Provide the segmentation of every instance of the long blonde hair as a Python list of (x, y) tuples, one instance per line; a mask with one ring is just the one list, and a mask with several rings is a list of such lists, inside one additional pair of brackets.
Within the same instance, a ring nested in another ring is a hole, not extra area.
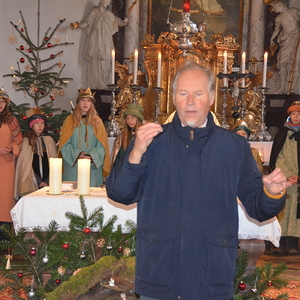
[[(86, 115), (86, 123), (87, 125), (92, 124), (90, 125), (96, 126), (100, 123), (99, 122), (98, 114), (93, 103), (91, 103), (91, 106)], [(81, 110), (78, 104), (74, 109), (73, 113), (74, 127), (76, 127), (80, 125), (80, 122), (82, 118), (81, 111)]]

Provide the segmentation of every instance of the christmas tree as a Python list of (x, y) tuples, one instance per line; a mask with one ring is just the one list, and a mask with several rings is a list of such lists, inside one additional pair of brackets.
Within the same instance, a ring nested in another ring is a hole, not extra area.
[(98, 262), (99, 258), (107, 256), (114, 257), (118, 259), (135, 255), (135, 224), (131, 221), (126, 221), (126, 233), (123, 233), (120, 225), (115, 226), (118, 217), (112, 216), (104, 225), (104, 213), (102, 207), (97, 208), (89, 214), (85, 205), (84, 198), (80, 196), (81, 211), (82, 215), (78, 215), (71, 212), (66, 212), (66, 217), (70, 220), (69, 231), (57, 231), (58, 224), (54, 221), (50, 223), (46, 231), (36, 228), (33, 232), (27, 233), (23, 228), (16, 234), (11, 233), (8, 227), (4, 226), (0, 227), (1, 231), (7, 236), (8, 240), (0, 241), (0, 248), (7, 250), (7, 255), (2, 257), (2, 267), (3, 275), (6, 279), (5, 283), (0, 286), (0, 290), (11, 289), (13, 294), (13, 299), (21, 299), (25, 295), (32, 299), (43, 299), (54, 290), (62, 283), (69, 280), (71, 276), (81, 268), (91, 266)]
[[(237, 257), (236, 267), (235, 288), (235, 295), (234, 300), (272, 300), (269, 298), (262, 296), (268, 287), (272, 286), (278, 289), (287, 286), (287, 281), (279, 277), (287, 268), (285, 264), (280, 264), (275, 267), (270, 263), (266, 263), (263, 267), (257, 267), (254, 272), (246, 276), (244, 276), (246, 270), (248, 258), (248, 251), (244, 251)], [(274, 300), (283, 299), (288, 299), (288, 294), (282, 294), (276, 298), (271, 299)]]
[[(59, 27), (66, 19), (60, 19), (59, 22), (52, 31), (50, 26), (41, 39), (40, 36), (40, 0), (38, 0), (38, 13), (37, 36), (37, 41), (35, 44), (30, 37), (22, 12), (19, 11), (21, 18), (17, 24), (10, 22), (25, 43), (21, 45), (16, 49), (21, 55), (16, 70), (10, 74), (3, 75), (13, 77), (14, 79), (13, 85), (17, 91), (22, 91), (34, 99), (35, 106), (38, 106), (41, 99), (49, 96), (52, 101), (59, 96), (63, 96), (64, 94), (63, 86), (66, 86), (72, 78), (60, 77), (65, 66), (60, 60), (63, 53), (63, 50), (53, 52), (49, 55), (47, 50), (75, 44), (67, 41), (65, 43), (61, 43), (60, 39), (55, 37), (54, 43), (53, 41), (55, 33)], [(15, 43), (17, 39), (12, 37), (9, 39), (11, 43)], [(59, 61), (55, 63), (51, 62), (59, 57)], [(23, 64), (27, 63), (24, 68), (19, 64)], [(42, 59), (42, 53), (45, 53), (44, 57)]]

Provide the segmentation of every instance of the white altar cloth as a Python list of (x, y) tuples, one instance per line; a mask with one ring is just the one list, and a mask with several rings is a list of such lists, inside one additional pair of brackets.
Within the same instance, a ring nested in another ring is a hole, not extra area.
[[(25, 196), (21, 198), (11, 211), (14, 228), (16, 232), (21, 228), (25, 228), (29, 232), (38, 226), (43, 230), (47, 229), (50, 222), (54, 219), (58, 224), (58, 230), (68, 230), (69, 221), (65, 216), (66, 211), (81, 215), (81, 211), (79, 197), (76, 193), (76, 190), (67, 191), (60, 195), (48, 195), (49, 187), (45, 187)], [(127, 206), (113, 201), (107, 197), (105, 189), (92, 187), (90, 195), (84, 196), (85, 204), (89, 213), (99, 206), (103, 207), (104, 221), (105, 223), (112, 215), (116, 215), (118, 218), (115, 224), (116, 226), (120, 224), (124, 230), (126, 220), (131, 220), (136, 222), (136, 204)], [(261, 223), (249, 217), (245, 212), (242, 205), (238, 200), (239, 224), (239, 239), (256, 239), (267, 240), (271, 242), (277, 247), (279, 247), (279, 241), (281, 234), (281, 229), (278, 221), (275, 217), (267, 221)]]
[[(54, 219), (58, 224), (58, 231), (68, 230), (69, 220), (65, 216), (66, 211), (82, 216), (79, 198), (75, 190), (66, 191), (59, 195), (49, 195), (48, 193), (49, 187), (45, 187), (21, 198), (13, 208), (11, 211), (11, 215), (15, 231), (17, 232), (20, 228), (24, 228), (29, 232), (38, 226), (43, 230), (47, 229), (50, 222)], [(90, 195), (85, 195), (84, 198), (88, 213), (89, 214), (96, 208), (101, 206), (103, 209), (104, 219), (104, 223), (113, 215), (117, 215), (118, 218), (114, 226), (120, 225), (125, 229), (125, 224), (126, 220), (131, 220), (136, 221), (136, 203), (128, 206), (113, 201), (107, 197), (105, 189), (92, 187)]]

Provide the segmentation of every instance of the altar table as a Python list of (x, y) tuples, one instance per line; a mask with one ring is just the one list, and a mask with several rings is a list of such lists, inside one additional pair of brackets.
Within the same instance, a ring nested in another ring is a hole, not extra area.
[[(69, 220), (65, 216), (66, 211), (81, 215), (81, 211), (79, 197), (76, 193), (76, 190), (63, 191), (62, 195), (48, 195), (49, 187), (45, 187), (36, 191), (21, 198), (11, 211), (14, 228), (16, 232), (21, 228), (25, 228), (26, 231), (31, 231), (38, 226), (43, 230), (47, 229), (50, 222), (54, 219), (58, 224), (58, 230), (68, 230)], [(116, 215), (118, 218), (115, 224), (116, 226), (120, 224), (124, 230), (126, 220), (131, 220), (136, 222), (136, 203), (128, 206), (115, 202), (108, 198), (106, 193), (105, 188), (98, 188), (92, 187), (90, 195), (84, 196), (85, 204), (89, 214), (96, 208), (100, 206), (103, 208), (104, 222), (106, 222), (112, 215)], [(281, 229), (278, 221), (275, 217), (267, 221), (261, 223), (249, 217), (245, 212), (242, 205), (238, 200), (239, 224), (239, 239), (253, 239), (268, 240), (278, 247), (281, 234)]]
[[(13, 208), (11, 211), (11, 215), (15, 231), (17, 232), (20, 228), (24, 228), (29, 232), (34, 230), (38, 225), (43, 230), (47, 229), (50, 222), (54, 219), (58, 224), (58, 231), (68, 230), (69, 220), (64, 216), (67, 211), (82, 216), (79, 197), (76, 193), (76, 189), (65, 191), (60, 195), (49, 195), (48, 193), (49, 187), (45, 187), (21, 198)], [(92, 187), (90, 190), (90, 195), (83, 196), (88, 213), (89, 214), (96, 208), (101, 206), (103, 208), (104, 220), (104, 224), (112, 215), (117, 215), (118, 218), (114, 226), (120, 225), (125, 229), (125, 224), (126, 220), (131, 220), (136, 221), (136, 203), (128, 206), (113, 201), (107, 197), (105, 188), (100, 188)]]

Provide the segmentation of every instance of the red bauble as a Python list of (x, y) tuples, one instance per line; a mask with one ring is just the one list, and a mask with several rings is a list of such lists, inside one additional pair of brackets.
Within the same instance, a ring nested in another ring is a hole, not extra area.
[(38, 251), (34, 248), (33, 247), (30, 251), (30, 255), (33, 256), (35, 256), (37, 252)]
[(54, 59), (55, 57), (54, 53), (53, 55), (52, 53), (50, 56), (51, 59)]
[(52, 43), (48, 42), (50, 43), (47, 43), (47, 47), (50, 47), (48, 48), (52, 47)]
[(121, 253), (123, 252), (123, 248), (121, 246), (118, 248), (118, 252)]
[(30, 48), (28, 48), (28, 52), (31, 53), (32, 51), (32, 49)]
[(20, 58), (20, 62), (23, 63), (25, 62), (25, 60), (22, 56), (22, 58)]
[(69, 249), (69, 242), (68, 244), (67, 242), (63, 244), (62, 247), (64, 249)]
[(25, 48), (22, 44), (19, 48), (19, 49), (23, 51)]
[(60, 133), (60, 130), (56, 129), (58, 130), (55, 130), (55, 133)]
[(56, 98), (55, 97), (51, 95), (50, 98), (52, 101)]
[(56, 284), (60, 284), (61, 282), (61, 280), (59, 278), (55, 280)]
[(24, 28), (21, 28), (20, 31), (23, 32), (24, 32)]
[(16, 275), (20, 278), (24, 277), (23, 276), (23, 273), (21, 272), (20, 272)]
[(267, 286), (272, 286), (272, 282), (270, 281), (268, 281)]
[(40, 95), (44, 95), (45, 93), (45, 91), (43, 89), (40, 93), (42, 94)]
[(45, 37), (45, 39), (43, 40), (48, 41), (49, 39), (49, 37)]
[(51, 113), (47, 114), (51, 117), (53, 116), (53, 113)]
[(22, 119), (25, 120), (28, 118), (26, 116), (22, 116)]
[(240, 290), (245, 290), (246, 288), (246, 284), (242, 281), (241, 281), (238, 286)]
[(85, 227), (87, 228), (83, 228), (85, 229), (83, 230), (85, 234), (89, 234), (91, 230), (90, 229), (89, 227)]

